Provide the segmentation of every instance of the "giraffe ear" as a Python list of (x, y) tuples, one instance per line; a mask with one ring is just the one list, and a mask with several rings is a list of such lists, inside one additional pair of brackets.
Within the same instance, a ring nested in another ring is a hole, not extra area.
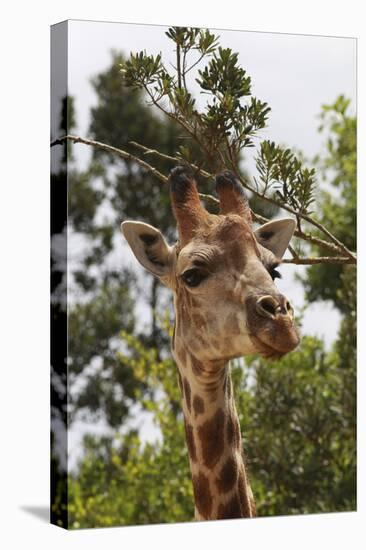
[(266, 223), (253, 232), (258, 242), (264, 247), (272, 251), (275, 256), (279, 258), (282, 258), (288, 246), (296, 227), (296, 223), (294, 219), (290, 218), (285, 218), (272, 221)]
[(126, 221), (121, 224), (121, 230), (137, 260), (151, 273), (159, 277), (163, 277), (169, 274), (171, 265), (172, 253), (172, 248), (166, 242), (163, 236), (159, 230), (148, 224), (142, 222), (132, 221)]

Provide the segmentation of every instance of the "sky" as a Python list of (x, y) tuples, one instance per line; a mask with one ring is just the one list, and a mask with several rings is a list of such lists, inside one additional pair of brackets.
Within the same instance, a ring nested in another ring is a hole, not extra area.
[[(317, 131), (320, 122), (318, 118), (322, 105), (332, 103), (340, 93), (351, 99), (351, 108), (355, 113), (356, 97), (356, 40), (351, 38), (339, 38), (329, 37), (210, 29), (219, 35), (222, 46), (231, 48), (239, 54), (239, 62), (251, 77), (253, 95), (269, 104), (272, 108), (267, 127), (259, 137), (300, 150), (309, 160), (324, 150), (325, 137)], [(70, 21), (68, 41), (68, 94), (74, 97), (77, 117), (77, 135), (88, 137), (90, 108), (97, 104), (97, 98), (91, 85), (91, 78), (111, 66), (111, 50), (122, 51), (125, 55), (142, 50), (155, 54), (161, 53), (166, 64), (174, 63), (174, 54), (169, 40), (165, 35), (166, 27), (161, 26), (85, 21)], [(335, 336), (339, 323), (339, 314), (327, 303), (308, 307), (303, 318), (303, 333), (321, 336), (329, 347)], [(276, 282), (280, 291), (290, 298), (296, 311), (304, 305), (303, 287), (295, 280), (295, 272), (300, 275), (306, 268), (285, 264), (281, 268), (282, 279)], [(91, 428), (84, 423), (76, 423), (69, 433), (69, 445), (71, 466), (80, 452), (80, 437)], [(117, 226), (116, 237), (121, 243), (119, 259), (121, 268), (127, 265), (135, 265), (139, 277), (143, 276), (141, 267), (137, 264), (128, 248), (124, 246)], [(90, 148), (78, 144), (73, 148), (77, 167), (84, 170), (90, 157)], [(153, 439), (157, 435), (148, 417), (136, 415), (136, 419), (146, 439)], [(193, 71), (191, 71), (188, 86), (196, 90)], [(94, 426), (93, 431), (104, 432), (104, 425)], [(246, 168), (253, 173), (253, 166), (250, 160)], [(202, 96), (196, 99), (201, 104), (206, 99)], [(143, 317), (144, 311), (139, 309)]]

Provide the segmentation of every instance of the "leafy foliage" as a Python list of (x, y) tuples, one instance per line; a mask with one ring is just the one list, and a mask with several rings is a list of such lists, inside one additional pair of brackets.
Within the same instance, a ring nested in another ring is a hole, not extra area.
[[(319, 131), (326, 135), (326, 154), (320, 158), (314, 159), (321, 171), (324, 181), (329, 185), (319, 192), (317, 215), (322, 223), (352, 250), (356, 250), (357, 187), (356, 136), (356, 118), (349, 114), (349, 100), (340, 95), (333, 104), (323, 106)], [(343, 299), (345, 295), (343, 285), (344, 277), (348, 279), (353, 277), (355, 285), (356, 271), (356, 266), (321, 265), (316, 268), (312, 267), (308, 268), (306, 276), (303, 281), (306, 291), (307, 298), (312, 302), (320, 299), (331, 300), (340, 311), (346, 313), (349, 308), (349, 302)]]
[(246, 438), (254, 493), (258, 501), (257, 508), (260, 516), (354, 510), (356, 491), (354, 391), (355, 374), (352, 363), (342, 363), (342, 355), (338, 355), (337, 350), (342, 344), (340, 339), (331, 352), (325, 353), (323, 342), (311, 337), (305, 337), (299, 350), (274, 364), (254, 357), (247, 362), (257, 380), (249, 400), (240, 396), (244, 431)]
[(254, 180), (259, 189), (259, 182), (262, 184), (261, 192), (264, 196), (271, 187), (275, 189), (275, 195), (280, 204), (288, 205), (299, 214), (311, 214), (310, 207), (314, 201), (315, 179), (315, 169), (303, 168), (300, 160), (293, 154), (289, 148), (285, 149), (269, 141), (262, 141), (259, 153), (256, 158), (256, 165), (259, 176), (259, 181), (255, 177)]
[[(242, 151), (246, 148), (256, 146), (254, 139), (260, 130), (266, 127), (270, 108), (267, 103), (253, 96), (251, 90), (251, 78), (240, 65), (238, 53), (219, 45), (218, 37), (208, 31), (182, 27), (172, 27), (166, 34), (175, 46), (177, 63), (174, 74), (170, 74), (163, 62), (161, 54), (153, 56), (141, 51), (133, 55), (120, 65), (125, 84), (145, 91), (153, 105), (157, 107), (186, 130), (192, 141), (197, 143), (204, 156), (203, 164), (187, 154), (187, 148), (179, 152), (185, 161), (202, 166), (206, 165), (211, 172), (228, 166), (237, 172)], [(259, 174), (259, 180), (254, 180), (258, 188), (258, 181), (263, 183), (261, 191), (264, 197), (272, 182), (276, 184), (276, 196), (280, 204), (286, 205), (300, 214), (308, 213), (310, 206), (314, 199), (315, 170), (303, 167), (302, 162), (293, 155), (289, 149), (284, 149), (267, 140), (260, 143), (256, 164)], [(200, 112), (197, 107), (193, 93), (188, 89), (186, 75), (204, 60), (208, 61), (203, 68), (197, 68), (197, 76), (195, 80), (199, 87), (200, 92), (208, 96), (205, 108)], [(197, 51), (201, 54), (197, 60), (189, 65), (188, 58)]]

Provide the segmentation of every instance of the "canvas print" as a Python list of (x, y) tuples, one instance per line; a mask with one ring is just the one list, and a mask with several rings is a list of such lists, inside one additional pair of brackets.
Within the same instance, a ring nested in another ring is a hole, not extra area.
[(356, 510), (356, 39), (346, 38), (68, 20), (51, 28), (51, 522), (68, 529), (265, 517)]

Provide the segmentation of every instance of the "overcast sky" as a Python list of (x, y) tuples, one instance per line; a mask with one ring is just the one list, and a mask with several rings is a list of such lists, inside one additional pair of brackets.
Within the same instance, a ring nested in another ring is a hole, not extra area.
[[(239, 61), (252, 79), (252, 92), (258, 98), (267, 102), (272, 108), (267, 129), (260, 136), (302, 151), (308, 159), (322, 152), (325, 138), (317, 132), (319, 121), (318, 116), (322, 105), (332, 103), (340, 93), (351, 99), (352, 110), (355, 111), (356, 93), (356, 39), (222, 30), (217, 30), (222, 47), (230, 47), (239, 54)], [(126, 55), (143, 49), (152, 54), (162, 53), (166, 65), (175, 60), (171, 42), (164, 34), (168, 27), (115, 23), (71, 21), (69, 25), (68, 52), (69, 57), (68, 76), (69, 94), (75, 98), (78, 134), (87, 138), (90, 119), (90, 108), (98, 102), (90, 82), (92, 77), (108, 68), (111, 62), (111, 50), (121, 51)], [(336, 335), (339, 319), (337, 312), (328, 305), (324, 304), (310, 307), (305, 314), (303, 328), (304, 333), (322, 336), (329, 345)], [(288, 296), (296, 308), (302, 307), (304, 302), (302, 287), (294, 279), (294, 273), (302, 273), (304, 268), (289, 266), (281, 266), (283, 278), (278, 284), (280, 290)], [(79, 168), (85, 168), (90, 156), (90, 150), (81, 144), (73, 147)], [(75, 453), (79, 443), (81, 434), (88, 427), (79, 425), (71, 432), (70, 447), (71, 454)], [(123, 261), (129, 264), (135, 262), (125, 248), (121, 258), (121, 269)], [(143, 430), (149, 439), (154, 432), (147, 422)], [(188, 84), (194, 85), (192, 70)]]

